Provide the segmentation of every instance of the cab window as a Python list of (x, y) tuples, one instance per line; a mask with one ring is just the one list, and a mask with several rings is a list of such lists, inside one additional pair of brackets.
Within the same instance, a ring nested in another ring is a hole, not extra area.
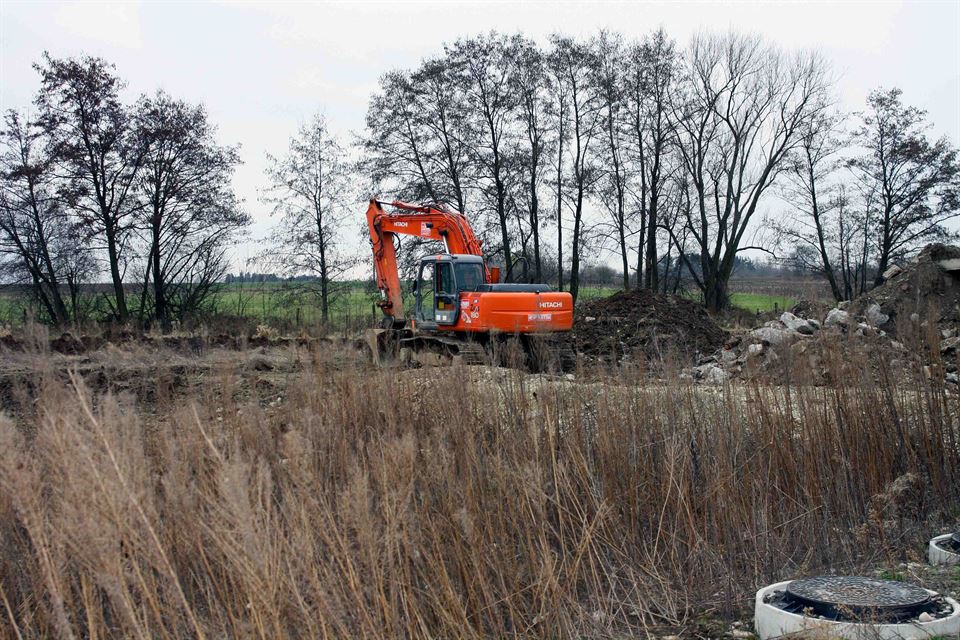
[(426, 263), (421, 266), (418, 284), (420, 311), (421, 317), (425, 320), (435, 320), (435, 291), (434, 287), (435, 283), (434, 263)]
[(456, 280), (459, 291), (476, 291), (480, 285), (484, 284), (484, 279), (483, 268), (481, 264), (473, 263), (456, 263), (454, 268), (456, 275)]
[(442, 262), (437, 264), (437, 286), (436, 284), (437, 293), (444, 294), (456, 294), (456, 280), (454, 279), (453, 268), (450, 263)]
[[(441, 262), (436, 265), (437, 282), (436, 283), (436, 310), (439, 312), (449, 312), (456, 308), (457, 301), (456, 282), (452, 264), (445, 262)], [(437, 322), (446, 322), (446, 318), (437, 315)]]

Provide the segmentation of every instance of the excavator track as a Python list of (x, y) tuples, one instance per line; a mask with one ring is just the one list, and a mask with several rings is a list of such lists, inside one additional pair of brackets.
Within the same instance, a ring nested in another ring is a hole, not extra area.
[[(412, 350), (412, 359), (423, 364), (450, 364), (481, 365), (489, 363), (489, 357), (483, 345), (472, 341), (433, 335), (418, 335), (400, 341), (401, 348), (405, 347)], [(440, 357), (440, 361), (436, 361), (436, 357)]]
[(462, 364), (469, 365), (480, 365), (487, 364), (489, 359), (488, 355), (482, 345), (474, 342), (462, 342), (457, 346), (458, 352), (456, 357), (460, 357)]
[(482, 344), (467, 340), (436, 335), (414, 334), (408, 330), (398, 330), (376, 329), (368, 332), (366, 341), (371, 352), (373, 363), (379, 366), (391, 361), (422, 366), (438, 366), (454, 364), (473, 365), (484, 365), (490, 363), (490, 357)]
[(576, 367), (577, 359), (572, 340), (566, 334), (549, 334), (514, 336), (502, 338), (494, 342), (482, 343), (453, 337), (417, 334), (404, 330), (398, 332), (379, 329), (369, 333), (367, 342), (372, 352), (374, 363), (379, 365), (391, 361), (414, 366), (475, 365), (494, 365), (540, 373), (556, 373), (573, 371)]
[(527, 354), (527, 368), (534, 372), (567, 372), (572, 371), (576, 368), (577, 358), (573, 342), (569, 334), (532, 334), (524, 337), (524, 348)]

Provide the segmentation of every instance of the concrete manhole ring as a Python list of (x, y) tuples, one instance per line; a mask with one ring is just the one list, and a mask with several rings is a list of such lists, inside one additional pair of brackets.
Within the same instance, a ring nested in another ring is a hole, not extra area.
[[(784, 581), (759, 589), (755, 599), (755, 626), (759, 640), (770, 640), (787, 637), (824, 638), (851, 640), (927, 640), (937, 637), (955, 637), (960, 635), (960, 603), (951, 598), (942, 596), (933, 591), (921, 589), (932, 602), (938, 603), (943, 609), (934, 616), (925, 615), (897, 622), (855, 622), (807, 615), (801, 607), (794, 609), (783, 606), (783, 600), (793, 598), (786, 593), (793, 581)], [(910, 589), (903, 593), (907, 600), (919, 599), (919, 594)], [(852, 600), (857, 589), (846, 591)], [(796, 587), (803, 593), (802, 584)]]
[(849, 576), (818, 576), (791, 581), (785, 592), (803, 608), (808, 608), (817, 614), (825, 616), (886, 619), (898, 615), (918, 615), (931, 601), (931, 595), (921, 587), (902, 582), (867, 577)]
[(956, 533), (952, 534), (949, 533), (934, 537), (929, 543), (928, 548), (928, 560), (931, 565), (955, 565), (960, 564), (960, 534)]

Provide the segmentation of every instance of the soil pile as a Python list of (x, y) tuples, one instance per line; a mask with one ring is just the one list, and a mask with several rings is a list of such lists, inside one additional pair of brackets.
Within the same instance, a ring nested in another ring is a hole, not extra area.
[(578, 353), (610, 361), (641, 358), (658, 361), (670, 356), (688, 358), (716, 351), (727, 339), (727, 333), (718, 326), (701, 305), (685, 298), (638, 289), (618, 292), (608, 297), (589, 301), (578, 308), (574, 326), (574, 339)]
[(881, 327), (889, 332), (896, 330), (896, 326), (904, 321), (919, 319), (953, 327), (960, 325), (960, 247), (940, 244), (932, 244), (925, 247), (913, 260), (902, 267), (896, 266), (886, 270), (884, 283), (861, 296), (851, 306), (850, 311), (857, 315), (866, 314), (871, 305), (879, 305), (880, 311), (889, 318)]

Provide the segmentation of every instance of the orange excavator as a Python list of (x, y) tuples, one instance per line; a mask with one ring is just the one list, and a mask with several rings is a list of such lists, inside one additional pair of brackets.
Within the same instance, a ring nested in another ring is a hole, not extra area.
[[(532, 369), (569, 368), (574, 356), (565, 339), (573, 324), (573, 300), (569, 293), (552, 291), (548, 285), (499, 283), (499, 269), (485, 265), (481, 245), (465, 216), (442, 205), (424, 205), (374, 200), (369, 203), (367, 218), (374, 259), (376, 280), (382, 298), (377, 303), (384, 315), (381, 328), (373, 331), (367, 338), (376, 361), (390, 353), (421, 363), (449, 359), (467, 364), (480, 364), (518, 353), (507, 345), (519, 345), (526, 365)], [(414, 300), (411, 318), (405, 311), (395, 241), (401, 234), (442, 242), (445, 252), (424, 257), (420, 262), (412, 289)]]

